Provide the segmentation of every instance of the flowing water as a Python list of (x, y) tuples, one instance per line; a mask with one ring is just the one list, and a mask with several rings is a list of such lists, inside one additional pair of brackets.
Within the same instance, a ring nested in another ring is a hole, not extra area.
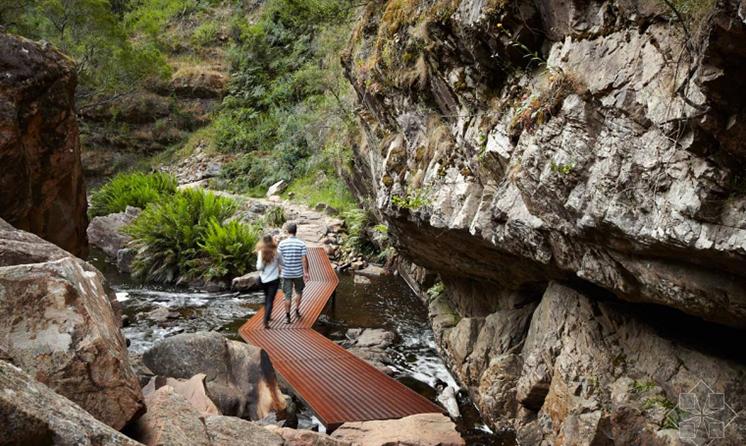
[[(382, 328), (395, 332), (399, 337), (388, 352), (393, 364), (395, 378), (436, 403), (436, 383), (442, 382), (459, 389), (457, 383), (438, 354), (433, 333), (428, 323), (426, 309), (402, 279), (395, 277), (373, 279), (371, 284), (363, 285), (353, 283), (353, 277), (342, 273), (335, 303), (322, 314), (315, 328), (333, 340), (344, 340), (348, 328)], [(106, 275), (130, 322), (123, 330), (125, 336), (130, 342), (130, 352), (141, 353), (163, 338), (180, 333), (210, 330), (220, 332), (232, 339), (239, 340), (237, 329), (262, 306), (262, 293), (246, 293), (224, 292), (213, 293), (148, 285), (142, 286), (134, 282), (127, 276), (118, 273), (114, 267), (102, 261), (105, 255), (94, 252), (90, 260)], [(468, 444), (498, 445), (513, 443), (491, 434), (482, 421), (474, 405), (463, 392), (459, 392), (459, 406), (463, 416), (455, 422)], [(299, 407), (299, 427), (314, 428), (318, 422), (308, 409)], [(147, 314), (154, 311), (162, 313), (160, 318), (153, 318)]]

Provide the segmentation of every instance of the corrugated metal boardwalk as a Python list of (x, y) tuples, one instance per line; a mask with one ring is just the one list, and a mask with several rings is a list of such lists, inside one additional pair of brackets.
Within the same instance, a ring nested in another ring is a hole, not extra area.
[(327, 429), (334, 430), (345, 422), (401, 418), (405, 416), (421, 413), (442, 412), (441, 408), (395, 380), (380, 372), (372, 366), (312, 329), (313, 325), (337, 287), (339, 280), (322, 248), (309, 248), (310, 280), (303, 294), (301, 310), (302, 318), (298, 321), (294, 316), (292, 324), (285, 324), (283, 297), (280, 291), (275, 301), (269, 330), (263, 328), (263, 309), (258, 312), (240, 328), (239, 333), (245, 341), (262, 348), (268, 353), (275, 368), (301, 399), (310, 407)]

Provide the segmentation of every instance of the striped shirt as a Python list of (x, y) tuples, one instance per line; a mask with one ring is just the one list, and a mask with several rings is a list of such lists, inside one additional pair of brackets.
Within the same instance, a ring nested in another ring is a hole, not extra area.
[(281, 276), (283, 278), (298, 278), (303, 277), (303, 267), (302, 260), (307, 254), (307, 248), (304, 242), (296, 237), (290, 235), (290, 237), (280, 242), (278, 249), (280, 255), (282, 267)]

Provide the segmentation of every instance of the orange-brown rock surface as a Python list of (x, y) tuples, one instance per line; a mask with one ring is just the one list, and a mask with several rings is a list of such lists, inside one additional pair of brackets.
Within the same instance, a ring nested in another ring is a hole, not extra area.
[(17, 228), (32, 232), (78, 256), (85, 256), (88, 249), (86, 234), (86, 196), (81, 164), (78, 127), (74, 107), (74, 94), (77, 81), (73, 62), (55, 49), (18, 37), (0, 33), (0, 131), (0, 216)]

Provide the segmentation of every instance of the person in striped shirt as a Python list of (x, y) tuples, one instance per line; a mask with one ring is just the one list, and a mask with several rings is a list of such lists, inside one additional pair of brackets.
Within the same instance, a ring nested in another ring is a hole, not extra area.
[(291, 318), (290, 314), (292, 305), (293, 288), (297, 295), (295, 314), (299, 319), (301, 316), (300, 309), (303, 291), (305, 287), (305, 283), (309, 277), (309, 270), (306, 245), (303, 241), (296, 237), (297, 231), (297, 224), (290, 223), (286, 226), (286, 230), (289, 236), (279, 244), (278, 249), (282, 266), (280, 277), (281, 275), (282, 289), (284, 294), (286, 314), (286, 323), (291, 323)]

